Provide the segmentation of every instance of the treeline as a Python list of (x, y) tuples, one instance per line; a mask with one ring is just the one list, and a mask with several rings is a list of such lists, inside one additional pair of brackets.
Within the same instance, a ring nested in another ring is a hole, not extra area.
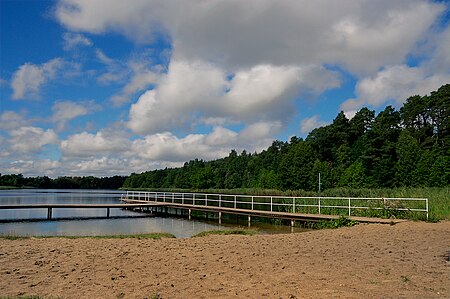
[(265, 188), (284, 190), (317, 190), (319, 172), (322, 179), (322, 189), (338, 187), (365, 188), (400, 187), (405, 186), (418, 187), (449, 186), (450, 179), (450, 84), (446, 84), (427, 96), (411, 96), (399, 111), (389, 106), (375, 116), (375, 111), (363, 107), (350, 121), (342, 111), (337, 115), (332, 124), (315, 129), (305, 139), (292, 137), (289, 142), (275, 141), (267, 150), (252, 154), (244, 151), (240, 155), (233, 149), (228, 157), (212, 161), (194, 160), (185, 163), (184, 167), (150, 171), (139, 174), (134, 173), (124, 181), (124, 188), (170, 188), (203, 189)]
[(15, 174), (1, 175), (0, 173), (0, 186), (16, 187), (21, 188), (27, 187), (32, 188), (59, 189), (117, 189), (123, 186), (126, 176), (121, 176), (103, 177), (99, 178), (91, 176), (79, 177), (68, 177), (66, 176), (53, 179), (46, 176), (30, 177), (25, 177), (21, 174)]

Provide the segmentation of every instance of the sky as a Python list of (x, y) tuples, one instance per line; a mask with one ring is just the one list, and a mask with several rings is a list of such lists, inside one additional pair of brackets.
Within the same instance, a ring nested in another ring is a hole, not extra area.
[(446, 1), (402, 0), (209, 0), (63, 0), (55, 1), (33, 0), (0, 0), (0, 173), (30, 176), (98, 176), (127, 175), (160, 168), (181, 166), (191, 159), (211, 160), (227, 156), (232, 149), (254, 153), (267, 148), (275, 140), (287, 141), (293, 136), (305, 138), (312, 129), (329, 124), (343, 110), (350, 119), (362, 106), (379, 111), (389, 104), (398, 109), (410, 95), (425, 95), (450, 82), (450, 3)]

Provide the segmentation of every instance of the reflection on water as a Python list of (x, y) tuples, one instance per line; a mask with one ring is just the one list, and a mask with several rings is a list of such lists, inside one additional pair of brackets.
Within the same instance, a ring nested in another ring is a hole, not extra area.
[[(118, 209), (110, 209), (111, 217), (123, 217), (121, 218), (99, 219), (85, 219), (57, 220), (58, 218), (73, 218), (106, 217), (106, 209), (53, 209), (53, 216), (56, 220), (48, 221), (12, 222), (0, 223), (0, 235), (31, 236), (81, 236), (149, 233), (160, 232), (165, 232), (173, 234), (178, 238), (186, 238), (203, 231), (230, 228), (238, 228), (238, 224), (227, 224), (219, 225), (214, 222), (208, 222), (170, 217), (141, 217), (147, 214)], [(120, 203), (120, 198), (123, 192), (106, 190), (0, 190), (0, 205), (13, 204), (48, 204), (52, 203), (69, 204), (93, 204)], [(45, 219), (47, 215), (47, 209), (25, 210), (0, 210), (0, 220), (23, 219)], [(255, 223), (252, 227), (268, 233), (284, 233), (292, 231), (288, 226), (275, 226)], [(296, 227), (297, 232), (303, 230)]]
[(223, 227), (198, 221), (175, 218), (148, 217), (146, 218), (125, 218), (76, 220), (53, 221), (31, 222), (26, 222), (4, 223), (0, 224), (0, 234), (6, 235), (29, 236), (61, 236), (68, 235), (73, 236), (77, 235), (82, 236), (108, 235), (149, 233), (166, 232), (174, 234), (178, 238), (185, 238), (190, 237), (198, 232), (217, 229), (223, 229)]

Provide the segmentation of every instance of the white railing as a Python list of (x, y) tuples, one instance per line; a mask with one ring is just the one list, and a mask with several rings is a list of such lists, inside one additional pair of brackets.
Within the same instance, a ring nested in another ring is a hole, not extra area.
[(354, 216), (353, 211), (360, 210), (386, 210), (405, 211), (425, 213), (427, 221), (429, 214), (428, 198), (368, 198), (346, 197), (300, 197), (253, 195), (239, 195), (204, 193), (153, 192), (131, 191), (127, 191), (127, 194), (122, 195), (122, 199), (159, 202), (203, 206), (211, 206), (227, 208), (255, 210), (261, 211), (282, 212), (302, 213), (309, 214), (337, 214), (336, 212), (340, 210), (347, 210), (348, 216)]

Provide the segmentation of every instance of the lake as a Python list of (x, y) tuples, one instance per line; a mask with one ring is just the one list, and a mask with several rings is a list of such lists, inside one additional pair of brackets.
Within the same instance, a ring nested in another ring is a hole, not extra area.
[[(197, 220), (199, 219), (190, 220), (186, 218), (173, 216), (166, 217), (152, 216), (141, 212), (118, 209), (111, 209), (110, 214), (111, 218), (106, 219), (97, 217), (105, 217), (107, 209), (53, 209), (52, 221), (46, 220), (47, 214), (47, 209), (24, 209), (20, 210), (0, 210), (0, 235), (29, 236), (89, 236), (164, 232), (173, 234), (178, 238), (187, 238), (200, 232), (211, 230), (241, 228), (246, 225), (245, 221), (232, 221), (233, 217), (228, 217), (229, 223), (224, 222), (221, 226), (215, 221)], [(47, 189), (20, 189), (18, 190), (0, 190), (0, 205), (13, 204), (50, 204), (54, 203), (65, 204), (100, 204), (119, 203), (123, 191), (101, 190), (69, 190)], [(301, 228), (292, 228), (285, 226), (254, 222), (251, 227), (263, 233), (284, 233), (305, 231)]]

